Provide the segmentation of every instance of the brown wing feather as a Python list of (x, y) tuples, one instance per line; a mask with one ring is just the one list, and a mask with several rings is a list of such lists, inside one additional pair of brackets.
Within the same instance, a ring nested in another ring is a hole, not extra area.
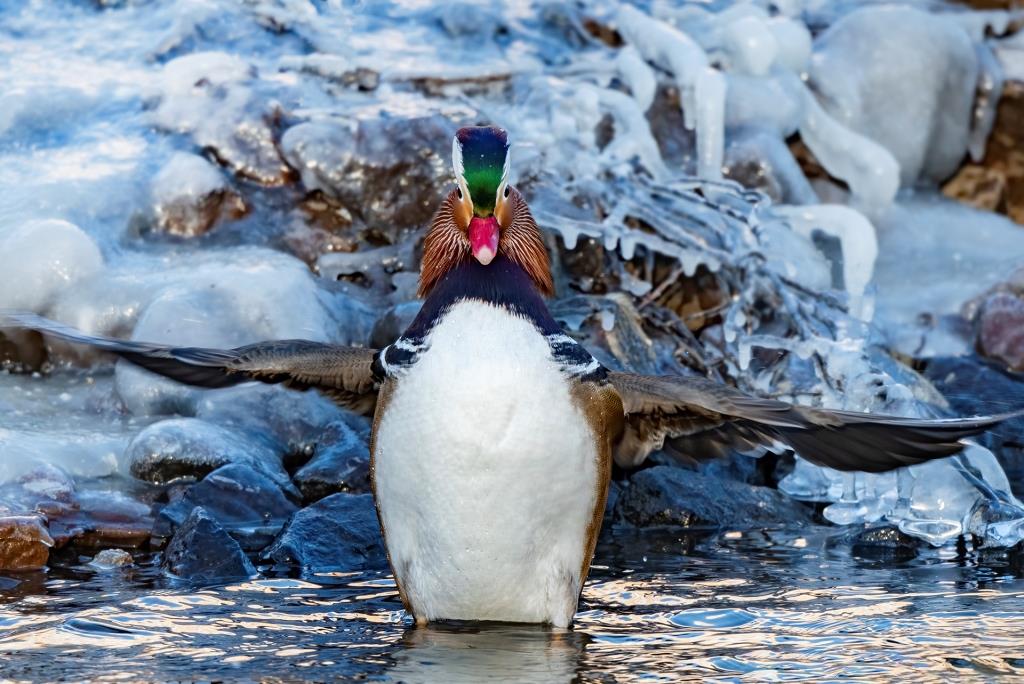
[(924, 420), (802, 407), (775, 400), (752, 397), (730, 387), (701, 378), (674, 376), (650, 376), (613, 372), (608, 376), (622, 398), (628, 426), (616, 452), (616, 461), (623, 465), (637, 465), (652, 451), (662, 448), (666, 439), (687, 438), (690, 456), (716, 456), (729, 449), (744, 451), (787, 445), (811, 462), (841, 470), (880, 472), (957, 453), (962, 449), (961, 439), (980, 433), (1009, 418), (1022, 415), (1024, 411), (1005, 414), (964, 419)]
[(0, 328), (27, 328), (71, 343), (88, 345), (117, 355), (146, 369), (179, 382), (206, 388), (222, 388), (253, 381), (285, 385), (299, 390), (318, 389), (343, 406), (364, 412), (371, 412), (377, 397), (372, 369), (375, 350), (340, 346), (302, 340), (289, 340), (262, 342), (231, 349), (216, 349), (192, 347), (171, 347), (90, 335), (30, 313), (0, 312)]

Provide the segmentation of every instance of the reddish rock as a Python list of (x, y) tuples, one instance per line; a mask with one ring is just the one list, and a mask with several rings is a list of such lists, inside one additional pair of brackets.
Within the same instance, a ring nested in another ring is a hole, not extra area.
[(983, 304), (978, 319), (978, 332), (977, 345), (980, 353), (1004, 364), (1012, 370), (1024, 372), (1024, 300), (1007, 292), (998, 292), (991, 295)]
[(36, 570), (45, 567), (49, 557), (49, 551), (54, 543), (42, 519), (37, 516), (12, 516), (8, 517), (0, 517), (0, 571), (23, 571)]

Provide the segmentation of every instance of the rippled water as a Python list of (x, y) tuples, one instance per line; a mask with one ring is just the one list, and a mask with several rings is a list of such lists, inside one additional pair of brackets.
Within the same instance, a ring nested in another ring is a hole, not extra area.
[(857, 557), (830, 532), (796, 533), (762, 531), (699, 536), (657, 532), (608, 535), (602, 544), (574, 631), (564, 632), (514, 625), (451, 625), (415, 629), (404, 615), (391, 578), (377, 575), (323, 575), (308, 579), (276, 578), (211, 588), (174, 585), (144, 560), (130, 570), (95, 572), (85, 566), (63, 565), (46, 574), (0, 577), (0, 677), (16, 679), (177, 680), (287, 680), (366, 679), (380, 681), (472, 682), (490, 680), (534, 682), (605, 681), (674, 681), (688, 677), (748, 680), (894, 679), (944, 681), (955, 675), (986, 679), (1024, 674), (1024, 565), (1020, 557), (952, 549), (924, 552), (908, 560)]

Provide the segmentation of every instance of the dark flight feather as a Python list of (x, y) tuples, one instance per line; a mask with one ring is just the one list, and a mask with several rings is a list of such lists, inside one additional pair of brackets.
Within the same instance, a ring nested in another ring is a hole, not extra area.
[(688, 457), (717, 456), (730, 449), (749, 452), (786, 445), (812, 463), (846, 471), (882, 472), (957, 453), (963, 448), (960, 439), (981, 433), (1007, 419), (1024, 414), (1024, 411), (976, 418), (925, 420), (796, 406), (781, 401), (752, 397), (730, 387), (698, 377), (650, 376), (612, 372), (607, 377), (621, 396), (626, 414), (626, 429), (615, 458), (621, 465), (636, 465), (668, 440), (676, 447), (685, 445)]
[(273, 384), (282, 384), (298, 390), (319, 389), (341, 405), (362, 412), (372, 411), (376, 397), (375, 379), (372, 370), (376, 351), (370, 349), (347, 347), (302, 340), (288, 340), (261, 342), (227, 350), (195, 347), (174, 347), (89, 335), (34, 314), (15, 312), (0, 312), (0, 328), (9, 327), (29, 328), (58, 339), (77, 344), (83, 344), (112, 353), (150, 371), (185, 384), (211, 389), (222, 388), (255, 381)]

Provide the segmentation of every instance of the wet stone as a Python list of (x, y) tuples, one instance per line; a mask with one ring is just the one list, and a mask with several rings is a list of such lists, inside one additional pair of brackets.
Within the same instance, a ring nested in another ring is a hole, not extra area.
[(124, 548), (138, 548), (147, 542), (152, 534), (153, 520), (150, 514), (150, 506), (120, 492), (110, 491), (87, 491), (78, 493), (73, 506), (58, 512), (48, 513), (50, 532), (59, 547), (71, 543), (77, 546), (96, 547), (114, 546)]
[(38, 516), (9, 516), (0, 518), (0, 571), (25, 571), (41, 569), (47, 565), (50, 549), (54, 543), (42, 518)]
[(331, 494), (343, 492), (352, 493), (368, 492), (370, 488), (369, 473), (369, 450), (365, 441), (346, 423), (336, 422), (327, 427), (320, 441), (315, 448), (313, 458), (295, 473), (294, 480), (306, 501), (317, 501)]
[(132, 555), (126, 551), (119, 549), (106, 549), (101, 551), (90, 561), (89, 566), (101, 570), (110, 570), (130, 566), (134, 563)]
[(131, 474), (138, 479), (157, 484), (165, 484), (184, 479), (199, 480), (218, 468), (231, 463), (245, 464), (272, 480), (285, 491), (291, 493), (295, 491), (281, 463), (281, 455), (266, 443), (241, 432), (193, 418), (176, 418), (155, 423), (140, 432), (127, 447), (126, 454)]
[(191, 513), (171, 541), (164, 553), (163, 568), (176, 577), (193, 582), (214, 582), (231, 579), (247, 578), (257, 575), (256, 570), (239, 545), (202, 507), (196, 507)]
[(916, 557), (923, 542), (902, 532), (897, 528), (892, 526), (880, 526), (862, 530), (844, 538), (844, 542), (850, 544), (851, 552), (854, 556), (871, 560), (892, 561), (908, 560)]
[(179, 497), (159, 512), (153, 533), (155, 537), (169, 537), (186, 521), (193, 510), (200, 507), (223, 527), (244, 549), (253, 551), (263, 549), (271, 542), (291, 515), (299, 510), (272, 480), (244, 464), (229, 464), (212, 472), (200, 482), (191, 486)]
[(298, 512), (287, 525), (273, 545), (264, 552), (262, 558), (279, 566), (296, 566), (309, 573), (332, 570), (383, 569), (387, 563), (372, 495), (366, 494), (342, 494), (329, 496)]
[(1024, 299), (1009, 293), (998, 292), (991, 295), (982, 305), (977, 322), (978, 329), (977, 346), (981, 354), (997, 361), (1014, 371), (1024, 371)]
[(638, 526), (725, 527), (749, 528), (766, 525), (802, 526), (811, 523), (811, 512), (809, 508), (789, 499), (777, 490), (714, 477), (672, 466), (658, 466), (635, 473), (617, 499), (615, 513), (616, 521)]

